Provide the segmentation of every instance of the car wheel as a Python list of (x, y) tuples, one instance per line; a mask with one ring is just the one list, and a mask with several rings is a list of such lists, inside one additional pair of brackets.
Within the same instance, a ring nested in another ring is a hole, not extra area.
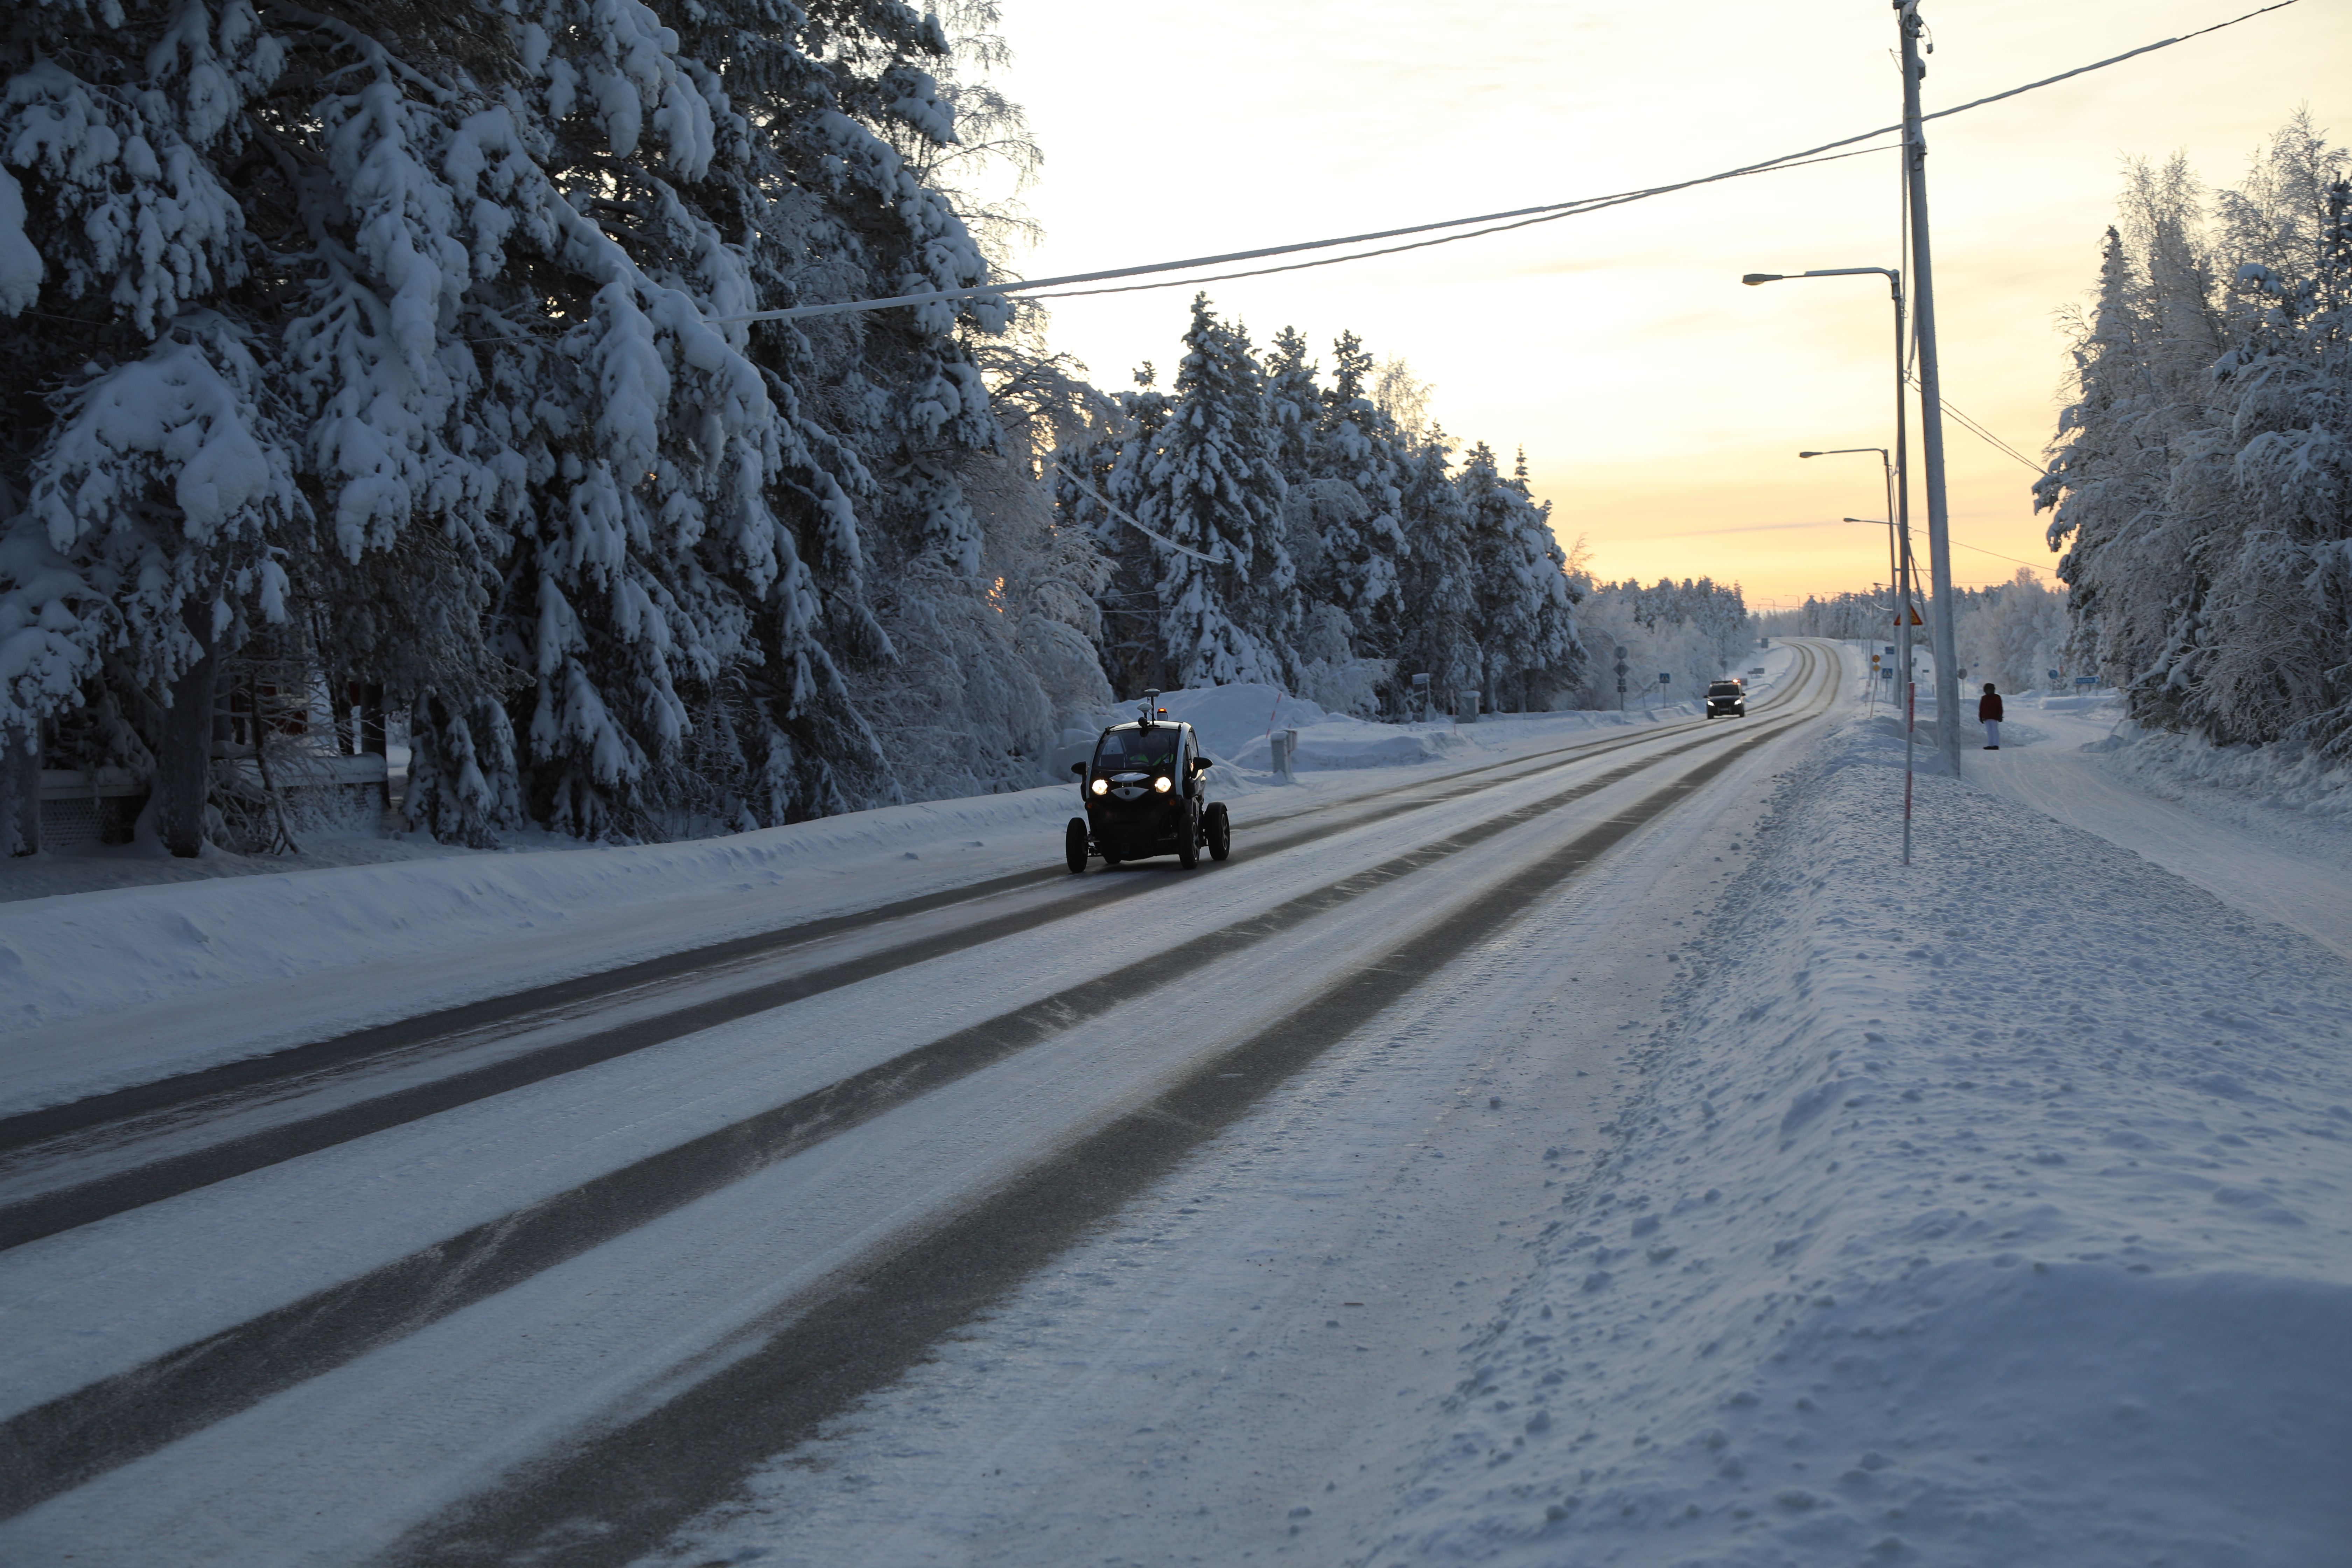
[(1085, 819), (1075, 817), (1069, 821), (1066, 833), (1066, 858), (1068, 869), (1073, 875), (1086, 871), (1089, 857), (1088, 836)]
[(1203, 817), (1204, 832), (1212, 860), (1222, 863), (1228, 858), (1231, 851), (1230, 820), (1226, 805), (1222, 802), (1208, 805)]
[(1177, 837), (1177, 854), (1181, 865), (1187, 870), (1197, 868), (1200, 857), (1202, 814), (1197, 801), (1186, 801)]

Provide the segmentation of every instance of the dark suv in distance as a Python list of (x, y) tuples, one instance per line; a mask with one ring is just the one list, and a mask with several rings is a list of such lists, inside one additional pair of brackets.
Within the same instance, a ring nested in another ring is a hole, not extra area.
[(1745, 717), (1745, 685), (1739, 679), (1724, 679), (1710, 682), (1706, 698), (1706, 717), (1712, 718), (1721, 716)]
[(1071, 873), (1084, 872), (1090, 858), (1098, 856), (1108, 867), (1172, 852), (1186, 869), (1195, 868), (1204, 847), (1213, 861), (1223, 862), (1231, 852), (1230, 821), (1224, 804), (1207, 802), (1204, 775), (1213, 762), (1203, 755), (1192, 725), (1169, 720), (1150, 691), (1137, 721), (1108, 728), (1100, 732), (1092, 762), (1073, 764), (1072, 772), (1079, 777), (1086, 816), (1070, 819), (1066, 833), (1066, 861)]

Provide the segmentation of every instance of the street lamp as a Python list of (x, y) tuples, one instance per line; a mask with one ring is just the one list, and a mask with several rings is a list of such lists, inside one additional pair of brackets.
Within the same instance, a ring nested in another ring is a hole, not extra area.
[(1910, 831), (1910, 787), (1907, 760), (1911, 746), (1916, 702), (1912, 689), (1910, 624), (1912, 595), (1908, 521), (1906, 384), (1905, 359), (1906, 304), (1901, 271), (1880, 267), (1811, 270), (1793, 275), (1758, 273), (1743, 274), (1742, 284), (1751, 287), (1792, 279), (1878, 275), (1888, 280), (1893, 309), (1895, 408), (1895, 441), (1892, 466), (1894, 473), (1890, 518), (1902, 541), (1897, 573), (1900, 606), (1897, 616), (1898, 647), (1906, 695), (1906, 773), (1904, 863), (1908, 865)]
[[(1890, 592), (1899, 593), (1903, 586), (1894, 533), (1896, 503), (1895, 462), (1887, 448), (1871, 447), (1801, 451), (1796, 455), (1801, 458), (1810, 458), (1822, 456), (1874, 453), (1880, 456), (1886, 489), (1886, 500), (1889, 518), (1882, 524), (1889, 529)], [(1906, 618), (1897, 615), (1895, 621), (1901, 625)], [(1849, 522), (1869, 521), (1847, 518), (1843, 520)]]
[[(1890, 555), (1890, 575), (1888, 582), (1891, 601), (1899, 594), (1902, 581), (1896, 563), (1893, 520), (1873, 520), (1846, 517), (1840, 520), (1844, 522), (1883, 527), (1887, 530)], [(1891, 605), (1891, 619), (1898, 625), (1906, 618), (1901, 612), (1901, 607)]]

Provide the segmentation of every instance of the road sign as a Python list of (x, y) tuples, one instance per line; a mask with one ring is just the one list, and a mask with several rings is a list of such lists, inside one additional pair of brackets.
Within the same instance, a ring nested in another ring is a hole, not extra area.
[(1670, 684), (1672, 678), (1671, 672), (1660, 672), (1658, 679), (1661, 684)]

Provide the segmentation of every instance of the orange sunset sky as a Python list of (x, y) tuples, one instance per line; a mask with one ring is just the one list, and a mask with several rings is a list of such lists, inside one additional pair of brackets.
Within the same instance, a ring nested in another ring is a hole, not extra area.
[[(1017, 263), (1034, 278), (1361, 231), (1659, 184), (1814, 145), (1899, 119), (1894, 14), (1882, 0), (1454, 5), (1396, 0), (1201, 0), (1178, 7), (1004, 0), (1003, 31), (1016, 58), (997, 82), (1025, 107), (1047, 163), (1027, 202), (1048, 237)], [(1564, 542), (1583, 534), (1602, 577), (1706, 575), (1740, 582), (1759, 609), (1885, 579), (1884, 533), (1835, 520), (1881, 515), (1883, 488), (1873, 458), (1796, 459), (1796, 450), (1890, 443), (1893, 325), (1880, 279), (1739, 286), (1742, 272), (1900, 264), (1895, 157), (1875, 153), (1400, 257), (1209, 287), (1221, 313), (1244, 320), (1260, 344), (1291, 323), (1321, 346), (1347, 328), (1435, 384), (1434, 415), (1453, 435), (1526, 454)], [(2089, 289), (2126, 159), (2184, 151), (2210, 184), (2235, 181), (2254, 149), (2298, 106), (2352, 142), (2352, 5), (2304, 0), (2284, 11), (1928, 128), (1937, 305), (1947, 398), (2031, 457), (2051, 437), (2066, 362), (2054, 312)], [(2237, 16), (2248, 0), (1933, 0), (1923, 7), (1937, 46), (1924, 89), (1930, 111)], [(2003, 581), (2016, 558), (2052, 564), (2028, 492), (2033, 471), (1949, 425), (1950, 506), (1957, 583)], [(1146, 358), (1172, 372), (1190, 289), (1056, 302), (1050, 336), (1113, 388)], [(1925, 492), (1914, 488), (1914, 521), (1925, 557)]]

